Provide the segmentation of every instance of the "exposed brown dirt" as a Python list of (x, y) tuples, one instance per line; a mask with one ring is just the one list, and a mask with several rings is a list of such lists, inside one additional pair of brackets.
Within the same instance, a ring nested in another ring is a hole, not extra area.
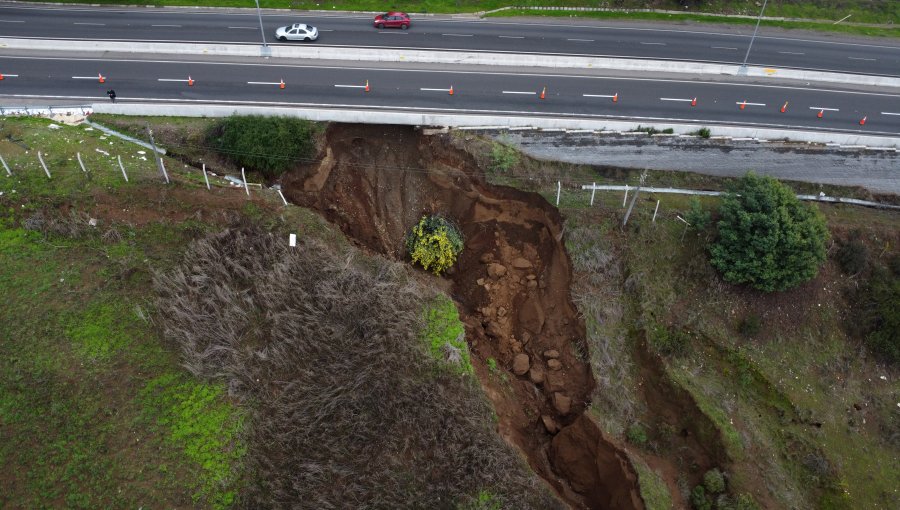
[[(467, 242), (452, 275), (452, 294), (460, 309), (478, 374), (499, 418), (499, 433), (524, 453), (533, 469), (543, 477), (562, 499), (575, 508), (620, 509), (643, 508), (635, 472), (624, 453), (605, 438), (584, 412), (595, 384), (586, 361), (585, 328), (570, 298), (571, 265), (562, 243), (562, 222), (558, 212), (538, 195), (487, 184), (471, 157), (453, 147), (445, 136), (424, 136), (409, 127), (354, 125), (334, 125), (326, 132), (326, 143), (317, 163), (296, 169), (282, 179), (286, 197), (294, 203), (317, 210), (363, 246), (393, 257), (403, 258), (403, 239), (407, 230), (424, 214), (440, 213), (458, 221)], [(493, 374), (486, 361), (493, 358), (504, 373)]]

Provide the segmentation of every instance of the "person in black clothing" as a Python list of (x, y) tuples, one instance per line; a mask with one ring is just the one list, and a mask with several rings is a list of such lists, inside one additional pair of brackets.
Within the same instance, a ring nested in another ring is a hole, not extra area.
[(112, 88), (105, 93), (108, 95), (112, 102), (115, 102), (116, 98), (116, 93)]

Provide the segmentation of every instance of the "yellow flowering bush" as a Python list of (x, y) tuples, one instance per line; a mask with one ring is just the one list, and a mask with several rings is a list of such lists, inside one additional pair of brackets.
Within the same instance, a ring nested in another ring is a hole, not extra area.
[(451, 267), (456, 261), (463, 247), (463, 238), (457, 226), (449, 220), (439, 215), (422, 216), (418, 223), (414, 225), (406, 237), (406, 248), (414, 263), (419, 263), (424, 268), (439, 274)]

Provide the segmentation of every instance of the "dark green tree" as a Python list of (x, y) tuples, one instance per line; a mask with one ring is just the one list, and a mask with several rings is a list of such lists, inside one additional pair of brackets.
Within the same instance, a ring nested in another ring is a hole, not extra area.
[(790, 189), (775, 179), (767, 176), (758, 176), (750, 172), (738, 181), (725, 196), (720, 211), (721, 219), (718, 223), (718, 238), (711, 247), (711, 264), (722, 273), (726, 281), (737, 284), (747, 284), (754, 288), (767, 292), (787, 290), (813, 278), (826, 258), (825, 244), (829, 236), (823, 216), (814, 207), (801, 203)]
[(314, 156), (315, 148), (315, 124), (303, 119), (287, 117), (243, 116), (231, 116), (215, 124), (207, 136), (210, 143), (221, 154), (237, 165), (259, 172), (268, 177), (276, 177), (300, 161)]

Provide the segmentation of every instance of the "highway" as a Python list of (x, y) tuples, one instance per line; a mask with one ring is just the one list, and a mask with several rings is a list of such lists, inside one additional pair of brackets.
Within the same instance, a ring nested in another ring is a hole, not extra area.
[(115, 88), (120, 101), (195, 104), (244, 104), (330, 108), (362, 108), (376, 113), (380, 111), (408, 111), (493, 114), (500, 116), (551, 116), (590, 119), (630, 119), (652, 125), (654, 121), (690, 122), (700, 125), (731, 125), (846, 132), (900, 136), (900, 95), (806, 87), (664, 79), (518, 72), (463, 71), (335, 65), (312, 65), (302, 62), (215, 62), (208, 60), (146, 60), (130, 58), (70, 58), (23, 56), (1, 56), (0, 67), (7, 74), (0, 84), (0, 100), (4, 105), (29, 100), (74, 104), (107, 100), (104, 91)]
[[(304, 44), (276, 42), (274, 28), (295, 22), (304, 22), (319, 27), (320, 39), (312, 44), (353, 48), (395, 48), (524, 53), (554, 56), (599, 56), (738, 64), (743, 61), (752, 32), (752, 26), (728, 27), (631, 24), (580, 20), (573, 22), (551, 18), (526, 22), (496, 18), (482, 20), (445, 17), (414, 17), (411, 30), (378, 30), (372, 27), (370, 14), (291, 13), (263, 11), (264, 32), (269, 44)], [(256, 10), (219, 10), (30, 5), (0, 3), (0, 37), (72, 40), (95, 40), (255, 44), (262, 43)], [(882, 38), (842, 43), (831, 36), (792, 36), (780, 31), (769, 34), (764, 26), (753, 45), (748, 64), (760, 66), (900, 77), (900, 41)]]

